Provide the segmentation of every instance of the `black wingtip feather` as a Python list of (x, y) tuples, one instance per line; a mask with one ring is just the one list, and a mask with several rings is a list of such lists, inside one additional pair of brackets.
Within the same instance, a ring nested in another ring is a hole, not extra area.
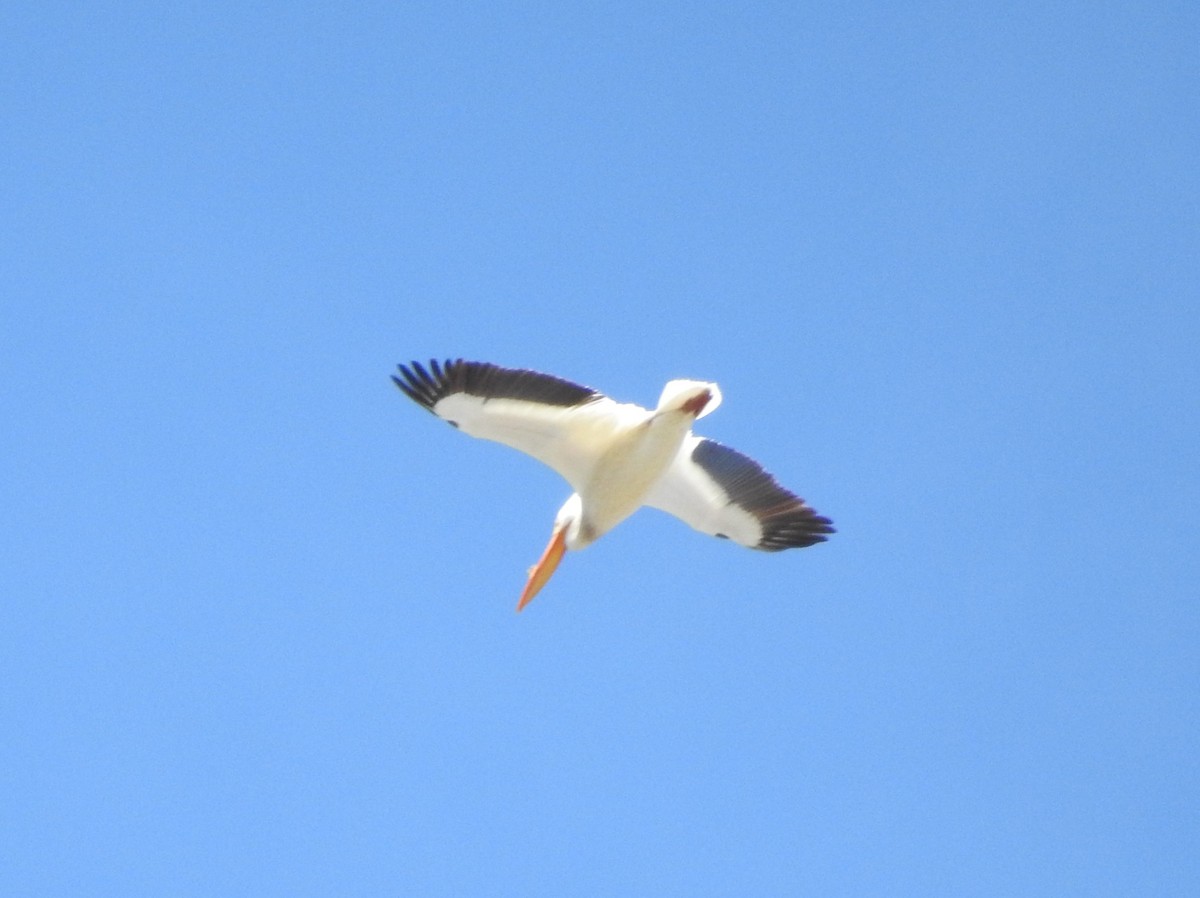
[(734, 502), (758, 518), (762, 531), (761, 539), (755, 548), (765, 551), (781, 551), (786, 549), (807, 547), (826, 540), (828, 535), (835, 532), (830, 519), (819, 514), (798, 496), (784, 488), (754, 460), (713, 440), (702, 440), (693, 451), (692, 458), (716, 480)]
[(460, 360), (447, 360), (443, 365), (436, 360), (429, 361), (429, 371), (418, 361), (398, 365), (400, 377), (393, 375), (392, 379), (404, 394), (421, 406), (432, 413), (435, 405), (441, 398), (455, 391), (456, 375), (465, 363)]
[(392, 379), (404, 394), (432, 413), (440, 400), (455, 393), (464, 393), (486, 399), (515, 398), (567, 407), (593, 400), (600, 395), (592, 389), (552, 376), (524, 369), (510, 369), (486, 363), (464, 361), (460, 358), (443, 362), (433, 359), (425, 366), (416, 361), (398, 365), (399, 377), (393, 375)]

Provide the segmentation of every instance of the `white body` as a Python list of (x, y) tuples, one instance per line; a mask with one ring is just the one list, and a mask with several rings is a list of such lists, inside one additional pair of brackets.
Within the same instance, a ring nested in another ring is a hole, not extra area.
[(566, 550), (586, 547), (643, 505), (663, 509), (698, 530), (768, 552), (822, 542), (833, 527), (746, 456), (691, 432), (692, 422), (714, 410), (722, 400), (716, 383), (675, 379), (665, 386), (655, 410), (617, 402), (588, 388), (538, 372), (459, 360), (401, 367), (395, 384), (411, 399), (468, 434), (512, 446), (560, 472), (575, 491), (558, 512), (550, 544), (534, 569), (518, 605), (519, 611), (546, 582)]
[[(559, 472), (576, 491), (559, 512), (559, 519), (569, 516), (575, 518), (566, 533), (566, 548), (579, 550), (600, 537), (638, 509), (675, 461), (695, 419), (711, 411), (721, 402), (717, 384), (676, 379), (665, 386), (658, 406), (653, 412), (637, 405), (618, 403), (606, 397), (570, 409), (507, 398), (486, 399), (464, 393), (450, 395), (436, 403), (435, 412), (472, 436), (502, 442), (531, 455)], [(683, 410), (683, 405), (709, 395), (699, 416)]]

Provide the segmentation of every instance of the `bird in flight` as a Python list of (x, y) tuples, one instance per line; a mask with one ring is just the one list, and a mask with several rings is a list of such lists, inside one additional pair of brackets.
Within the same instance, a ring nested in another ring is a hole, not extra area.
[(550, 542), (530, 574), (516, 609), (520, 612), (550, 579), (566, 551), (585, 548), (644, 505), (661, 509), (699, 531), (769, 552), (814, 545), (835, 531), (829, 518), (819, 515), (798, 496), (779, 485), (757, 462), (728, 447), (690, 432), (694, 421), (712, 412), (722, 400), (716, 383), (675, 379), (665, 385), (655, 410), (618, 402), (590, 388), (544, 373), (458, 359), (401, 365), (393, 381), (411, 400), (469, 435), (499, 442), (528, 454), (557, 471), (575, 490), (556, 515)]

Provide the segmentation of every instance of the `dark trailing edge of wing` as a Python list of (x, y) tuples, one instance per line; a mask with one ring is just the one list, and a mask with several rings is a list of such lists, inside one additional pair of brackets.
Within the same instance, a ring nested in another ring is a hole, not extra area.
[(509, 369), (487, 363), (469, 362), (458, 359), (442, 362), (431, 360), (428, 370), (418, 362), (398, 366), (401, 377), (392, 376), (392, 380), (410, 398), (431, 412), (438, 401), (450, 395), (461, 392), (487, 400), (504, 398), (519, 399), (555, 406), (572, 407), (601, 396), (597, 391), (553, 376), (525, 369)]
[(760, 520), (764, 533), (756, 548), (765, 551), (780, 551), (788, 548), (809, 546), (826, 540), (827, 535), (835, 532), (831, 520), (818, 514), (799, 497), (784, 488), (756, 462), (737, 451), (711, 440), (703, 439), (693, 451), (692, 458), (728, 495), (731, 503), (738, 505)]

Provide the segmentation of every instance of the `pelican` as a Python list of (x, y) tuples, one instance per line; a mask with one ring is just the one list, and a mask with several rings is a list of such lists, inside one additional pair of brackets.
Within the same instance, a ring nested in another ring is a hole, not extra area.
[(767, 552), (811, 546), (835, 532), (831, 520), (816, 513), (803, 499), (779, 485), (757, 462), (718, 442), (692, 434), (692, 422), (714, 411), (723, 398), (716, 383), (680, 379), (666, 383), (655, 410), (616, 401), (588, 387), (539, 372), (459, 359), (399, 365), (399, 376), (391, 376), (401, 391), (419, 405), (470, 436), (502, 443), (527, 454), (557, 471), (574, 490), (556, 515), (549, 544), (531, 571), (516, 608), (519, 613), (547, 583), (566, 552), (585, 548), (644, 505), (661, 509), (701, 532)]

